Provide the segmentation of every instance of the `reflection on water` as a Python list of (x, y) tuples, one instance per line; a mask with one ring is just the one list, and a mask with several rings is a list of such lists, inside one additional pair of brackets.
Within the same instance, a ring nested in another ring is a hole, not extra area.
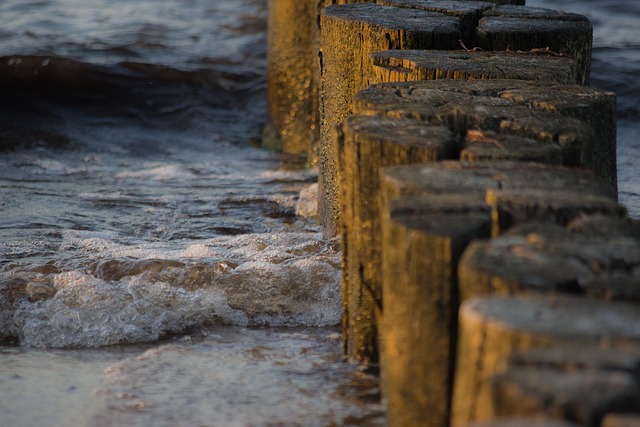
[[(27, 351), (18, 348), (5, 350), (0, 354), (3, 359), (0, 375), (3, 392), (0, 408), (5, 425), (178, 426), (218, 425), (223, 426), (264, 426), (268, 425), (315, 426), (341, 425), (383, 426), (384, 419), (379, 400), (377, 379), (370, 374), (343, 363), (339, 357), (341, 337), (335, 330), (302, 329), (217, 327), (195, 330), (189, 335), (153, 346), (134, 346), (110, 348), (99, 351), (28, 351), (26, 364), (22, 359)], [(34, 412), (30, 404), (37, 399), (40, 409)], [(48, 413), (46, 425), (41, 417), (43, 413)], [(43, 370), (43, 364), (56, 369)]]

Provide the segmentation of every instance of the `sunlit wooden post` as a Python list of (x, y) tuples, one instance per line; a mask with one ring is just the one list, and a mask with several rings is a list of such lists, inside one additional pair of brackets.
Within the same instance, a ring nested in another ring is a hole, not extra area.
[(327, 6), (321, 13), (321, 40), (320, 44), (321, 66), (320, 139), (320, 187), (319, 210), (325, 236), (330, 237), (339, 234), (339, 216), (337, 150), (335, 140), (335, 127), (353, 112), (352, 101), (356, 92), (368, 86), (372, 65), (368, 57), (372, 52), (390, 49), (456, 49), (459, 45), (460, 33), (458, 19), (433, 12), (368, 4)]
[(322, 8), (335, 4), (355, 3), (359, 0), (268, 0), (268, 50), (267, 119), (263, 135), (263, 144), (268, 148), (288, 153), (307, 154), (309, 166), (314, 166), (317, 161), (318, 119), (318, 98), (319, 76), (318, 50), (319, 36), (319, 15)]

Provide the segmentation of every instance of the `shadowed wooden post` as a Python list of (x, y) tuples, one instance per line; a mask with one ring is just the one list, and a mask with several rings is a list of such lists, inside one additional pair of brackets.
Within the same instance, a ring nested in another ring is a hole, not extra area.
[(523, 297), (495, 297), (475, 298), (465, 301), (460, 310), (458, 351), (452, 412), (452, 426), (463, 426), (472, 421), (483, 421), (492, 416), (487, 405), (491, 398), (491, 377), (505, 371), (509, 355), (524, 350), (571, 344), (582, 344), (613, 349), (630, 345), (640, 345), (640, 312), (635, 304), (565, 296), (530, 296)]
[(579, 425), (571, 422), (546, 418), (538, 416), (533, 417), (512, 417), (514, 418), (507, 417), (497, 420), (486, 422), (471, 423), (466, 426), (469, 427), (578, 427)]
[(416, 165), (388, 168), (383, 171), (384, 184), (382, 198), (383, 205), (388, 201), (404, 195), (460, 194), (475, 200), (480, 200), (491, 209), (492, 235), (497, 236), (509, 228), (521, 224), (532, 223), (565, 225), (585, 215), (603, 215), (616, 219), (624, 218), (627, 209), (616, 201), (616, 196), (607, 183), (589, 172), (576, 169), (535, 163), (521, 163), (509, 161), (459, 162), (446, 161), (435, 164)]
[(640, 414), (637, 413), (637, 411), (630, 411), (629, 413), (617, 412), (619, 413), (614, 412), (609, 414), (605, 416), (602, 422), (602, 427), (640, 427)]
[(616, 372), (584, 371), (563, 372), (552, 368), (537, 367), (526, 369), (510, 369), (499, 375), (494, 376), (490, 381), (492, 396), (491, 403), (483, 405), (483, 409), (492, 408), (485, 416), (494, 419), (506, 416), (529, 416), (544, 415), (548, 417), (563, 418), (579, 421), (581, 425), (589, 427), (599, 427), (604, 413), (617, 409), (635, 410), (640, 404), (640, 394), (634, 377), (628, 373)]
[(637, 380), (640, 376), (640, 348), (631, 346), (613, 349), (573, 343), (545, 348), (534, 349), (516, 353), (509, 357), (507, 370), (489, 379), (491, 391), (488, 402), (481, 404), (488, 418), (495, 418), (507, 416), (538, 416), (542, 415), (552, 418), (578, 420), (581, 425), (599, 427), (604, 416), (608, 413), (616, 411), (633, 411), (640, 406), (640, 388)]
[(434, 126), (408, 119), (400, 119), (366, 116), (352, 116), (345, 121), (338, 137), (341, 221), (343, 265), (343, 329), (345, 337), (345, 352), (352, 361), (378, 362), (378, 337), (375, 310), (381, 305), (380, 250), (380, 210), (379, 201), (380, 183), (379, 176), (381, 168), (392, 165), (427, 162), (457, 157), (457, 139), (447, 127)]
[(570, 58), (544, 54), (505, 52), (409, 50), (389, 50), (371, 54), (374, 67), (376, 82), (402, 82), (420, 80), (431, 80), (454, 79), (458, 80), (481, 79), (514, 79), (552, 82), (562, 84), (573, 84), (577, 78), (577, 70), (575, 62)]
[(451, 390), (455, 354), (456, 320), (459, 303), (457, 271), (459, 258), (468, 244), (473, 240), (489, 236), (489, 227), (502, 232), (500, 227), (534, 221), (565, 223), (566, 219), (584, 212), (578, 207), (567, 213), (564, 205), (539, 199), (539, 210), (520, 209), (518, 215), (509, 215), (514, 223), (504, 220), (505, 210), (488, 216), (492, 208), (486, 194), (494, 192), (512, 192), (521, 194), (523, 198), (540, 191), (553, 193), (562, 190), (568, 199), (591, 192), (604, 207), (614, 206), (624, 214), (624, 208), (615, 202), (615, 194), (607, 184), (591, 174), (568, 168), (531, 163), (503, 162), (461, 162), (443, 161), (429, 164), (399, 166), (383, 169), (381, 194), (383, 235), (381, 243), (382, 277), (382, 306), (381, 327), (383, 392), (387, 398), (389, 419), (393, 425), (411, 425), (427, 412), (445, 421)]
[(508, 158), (512, 155), (527, 159), (528, 154), (519, 150), (528, 146), (520, 141), (512, 147), (494, 134), (518, 136), (557, 146), (562, 150), (562, 165), (588, 168), (603, 178), (613, 189), (617, 189), (615, 121), (616, 101), (615, 94), (593, 88), (522, 80), (480, 80), (470, 81), (442, 80), (376, 84), (358, 93), (355, 98), (355, 107), (360, 114), (415, 118), (437, 124), (448, 124), (454, 132), (465, 137), (462, 159)]
[(587, 17), (581, 15), (540, 8), (512, 6), (499, 6), (486, 12), (477, 27), (476, 42), (479, 47), (485, 50), (515, 50), (528, 51), (534, 49), (549, 50), (558, 54), (567, 55), (576, 61), (578, 68), (578, 78), (576, 84), (585, 85), (589, 82), (592, 45), (592, 27)]
[(325, 237), (335, 236), (339, 231), (338, 170), (334, 128), (352, 113), (352, 98), (357, 91), (369, 85), (368, 76), (372, 75), (369, 54), (376, 51), (391, 49), (456, 49), (460, 35), (458, 19), (440, 14), (418, 10), (366, 4), (328, 6), (321, 13), (321, 66), (320, 141), (320, 190), (319, 209)]
[(460, 23), (461, 38), (465, 43), (472, 44), (474, 39), (477, 25), (484, 12), (495, 7), (495, 3), (483, 1), (469, 1), (449, 0), (445, 1), (439, 0), (377, 0), (377, 4), (422, 10), (440, 13), (458, 18)]
[(474, 242), (468, 247), (460, 261), (458, 273), (461, 300), (483, 295), (511, 295), (528, 292), (565, 292), (602, 298), (640, 301), (640, 273), (633, 268), (640, 263), (640, 238), (630, 236), (622, 229), (615, 234), (595, 235), (571, 233), (564, 227), (546, 224), (516, 227), (503, 236), (489, 240)]
[[(536, 89), (532, 86), (511, 90), (502, 94), (501, 98), (512, 100), (521, 105), (530, 105), (535, 109), (557, 113), (565, 117), (577, 119), (587, 124), (593, 133), (593, 137), (583, 149), (581, 164), (594, 171), (606, 181), (617, 191), (617, 166), (616, 155), (617, 123), (616, 119), (617, 103), (615, 94), (593, 88), (567, 85), (555, 88), (556, 92)], [(558, 142), (571, 137), (559, 135)]]

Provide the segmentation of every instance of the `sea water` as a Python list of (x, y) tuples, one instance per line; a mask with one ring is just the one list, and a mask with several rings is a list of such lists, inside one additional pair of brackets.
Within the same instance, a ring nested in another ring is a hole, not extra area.
[[(113, 426), (384, 425), (376, 376), (341, 359), (340, 314), (340, 256), (338, 242), (322, 240), (317, 224), (299, 211), (300, 197), (318, 177), (295, 157), (272, 154), (256, 147), (265, 111), (266, 39), (266, 0), (5, 0), (0, 5), (0, 335), (0, 425), (21, 426)], [(530, 0), (529, 4), (589, 15), (595, 27), (592, 84), (619, 94), (618, 156), (620, 197), (632, 216), (640, 217), (640, 183), (635, 172), (640, 161), (640, 86), (634, 78), (640, 68), (640, 44), (634, 36), (640, 9), (628, 1), (568, 1)]]
[(342, 360), (339, 328), (341, 312), (339, 243), (322, 239), (316, 222), (302, 213), (300, 195), (318, 179), (298, 158), (270, 153), (257, 147), (265, 112), (266, 40), (266, 0), (93, 0), (9, 1), (0, 3), (0, 338), (0, 426), (46, 426), (355, 425), (379, 424), (383, 420), (376, 377)]

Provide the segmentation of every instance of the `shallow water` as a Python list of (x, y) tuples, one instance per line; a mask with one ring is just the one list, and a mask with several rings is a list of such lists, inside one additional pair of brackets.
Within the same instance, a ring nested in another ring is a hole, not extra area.
[[(7, 7), (5, 49), (17, 49), (14, 33), (29, 36), (19, 53), (0, 57), (0, 78), (4, 88), (0, 166), (2, 220), (0, 245), (2, 280), (0, 338), (35, 347), (94, 347), (113, 344), (147, 342), (200, 324), (332, 326), (340, 319), (339, 256), (334, 243), (320, 241), (316, 224), (295, 214), (299, 192), (317, 179), (293, 160), (251, 146), (259, 136), (264, 112), (264, 2), (247, 0), (244, 4), (167, 1), (157, 9), (142, 1), (113, 4), (103, 1), (88, 2), (75, 9), (73, 1), (61, 0), (25, 5), (32, 19), (17, 19), (21, 6)], [(204, 56), (208, 50), (220, 54), (219, 49), (229, 53), (219, 57)]]
[[(86, 0), (10, 0), (0, 3), (0, 253), (0, 385), (0, 424), (20, 426), (115, 425), (383, 425), (384, 419), (375, 377), (340, 360), (340, 255), (335, 241), (322, 241), (316, 222), (295, 214), (299, 193), (317, 179), (313, 171), (304, 170), (298, 159), (267, 152), (252, 146), (259, 139), (265, 104), (265, 0)], [(617, 92), (619, 101), (618, 152), (620, 198), (634, 217), (640, 217), (640, 185), (636, 171), (640, 158), (640, 86), (635, 77), (640, 67), (640, 45), (634, 36), (640, 10), (628, 1), (566, 0), (561, 8), (590, 16), (595, 27), (592, 85)], [(550, 0), (529, 0), (530, 5), (557, 8)]]
[(139, 345), (91, 350), (40, 351), (21, 348), (6, 348), (0, 352), (4, 364), (0, 372), (3, 398), (0, 402), (3, 425), (172, 426), (246, 426), (279, 425), (296, 426), (361, 425), (384, 425), (376, 380), (372, 375), (344, 363), (340, 357), (341, 335), (332, 330), (271, 328), (257, 329), (224, 326), (201, 329), (168, 342), (146, 346)]

